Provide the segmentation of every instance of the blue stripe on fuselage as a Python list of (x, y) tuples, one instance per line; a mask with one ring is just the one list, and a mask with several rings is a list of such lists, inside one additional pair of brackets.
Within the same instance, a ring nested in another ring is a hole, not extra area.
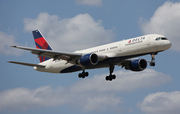
[(74, 65), (72, 66), (67, 68), (59, 72), (62, 73), (68, 73), (82, 70), (82, 67), (76, 66), (78, 65)]

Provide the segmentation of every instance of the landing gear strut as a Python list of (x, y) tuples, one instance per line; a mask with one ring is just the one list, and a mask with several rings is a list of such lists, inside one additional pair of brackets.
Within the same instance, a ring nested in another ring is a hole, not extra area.
[(155, 55), (157, 55), (157, 53), (152, 53), (151, 56), (151, 61), (149, 65), (151, 66), (155, 66)]
[(113, 81), (111, 80), (116, 79), (116, 75), (112, 75), (112, 74), (114, 70), (114, 65), (110, 65), (109, 69), (110, 73), (110, 75), (108, 77), (107, 75), (105, 79), (107, 80), (105, 81)]
[(83, 78), (88, 77), (89, 73), (87, 71), (86, 73), (84, 69), (82, 73), (79, 73), (78, 77), (81, 78)]

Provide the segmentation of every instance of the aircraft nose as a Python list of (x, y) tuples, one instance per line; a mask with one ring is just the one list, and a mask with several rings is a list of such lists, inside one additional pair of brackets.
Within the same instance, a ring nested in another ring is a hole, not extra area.
[(169, 47), (169, 49), (172, 45), (173, 44), (169, 41), (168, 45)]
[(169, 49), (172, 45), (172, 43), (168, 40), (165, 42), (164, 43), (167, 49)]

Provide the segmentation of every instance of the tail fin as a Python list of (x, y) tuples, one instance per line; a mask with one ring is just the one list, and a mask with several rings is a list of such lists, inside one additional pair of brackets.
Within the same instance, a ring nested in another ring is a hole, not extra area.
[[(32, 31), (34, 37), (35, 43), (37, 49), (41, 49), (52, 50), (51, 46), (50, 46), (44, 37), (40, 32), (39, 30), (36, 30)], [(40, 62), (43, 62), (49, 59), (50, 59), (50, 58), (42, 56), (39, 57)]]

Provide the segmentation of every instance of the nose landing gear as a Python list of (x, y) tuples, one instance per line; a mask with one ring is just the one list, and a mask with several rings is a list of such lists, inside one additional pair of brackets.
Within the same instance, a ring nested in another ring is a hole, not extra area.
[(148, 64), (151, 66), (155, 66), (155, 55), (159, 54), (157, 53), (152, 53), (151, 56), (151, 62)]

